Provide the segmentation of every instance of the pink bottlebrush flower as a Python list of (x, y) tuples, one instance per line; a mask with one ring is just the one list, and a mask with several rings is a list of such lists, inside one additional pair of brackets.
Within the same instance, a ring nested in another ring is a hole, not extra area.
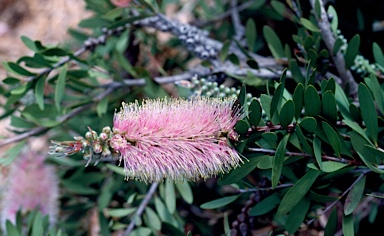
[(7, 185), (3, 191), (1, 213), (1, 226), (5, 229), (7, 219), (15, 225), (16, 215), (19, 210), (21, 210), (23, 214), (30, 210), (38, 209), (44, 215), (49, 215), (49, 221), (51, 225), (54, 225), (56, 221), (58, 212), (58, 181), (52, 166), (48, 166), (44, 163), (45, 157), (34, 153), (22, 153), (12, 165), (8, 174), (7, 181)]
[(196, 98), (190, 101), (181, 99), (171, 99), (148, 100), (144, 101), (142, 105), (135, 103), (127, 104), (123, 103), (121, 110), (115, 114), (114, 121), (113, 135), (110, 141), (110, 147), (121, 153), (120, 160), (124, 160), (124, 166), (128, 179), (134, 179), (146, 182), (158, 182), (167, 177), (176, 181), (185, 179), (190, 180), (205, 179), (226, 172), (239, 165), (242, 160), (238, 153), (233, 148), (229, 147), (226, 141), (227, 136), (236, 137), (233, 127), (243, 115), (240, 109), (232, 110), (233, 100), (214, 98)]

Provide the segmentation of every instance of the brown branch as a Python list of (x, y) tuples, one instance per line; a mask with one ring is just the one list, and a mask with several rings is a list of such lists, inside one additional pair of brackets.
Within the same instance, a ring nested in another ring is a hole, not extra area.
[[(335, 64), (337, 70), (342, 80), (343, 86), (344, 88), (347, 82), (349, 83), (350, 89), (350, 95), (354, 98), (357, 94), (357, 90), (358, 86), (351, 73), (348, 69), (345, 68), (345, 62), (343, 54), (341, 52), (337, 52), (336, 55), (333, 55), (333, 50), (336, 40), (332, 31), (330, 25), (324, 5), (322, 0), (318, 0), (320, 4), (320, 8), (321, 12), (319, 16), (315, 14), (321, 33), (323, 39), (329, 52), (332, 57)], [(316, 0), (311, 0), (310, 2), (313, 9), (315, 11), (315, 4)]]

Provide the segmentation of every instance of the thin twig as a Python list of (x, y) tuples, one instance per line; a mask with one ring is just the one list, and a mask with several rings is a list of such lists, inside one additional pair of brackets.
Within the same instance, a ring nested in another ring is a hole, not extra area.
[(293, 183), (288, 183), (290, 184), (283, 184), (279, 185), (274, 188), (270, 187), (264, 188), (257, 188), (257, 187), (253, 189), (239, 189), (238, 192), (239, 193), (257, 192), (260, 191), (268, 191), (277, 189), (282, 188), (290, 187), (294, 185)]
[[(333, 55), (333, 51), (336, 40), (332, 32), (328, 18), (322, 0), (318, 0), (320, 7), (321, 12), (319, 16), (315, 14), (322, 36), (328, 50), (332, 56), (334, 62), (337, 70), (339, 73), (343, 83), (344, 88), (346, 83), (349, 83), (350, 89), (350, 95), (354, 98), (357, 94), (357, 90), (358, 86), (351, 73), (348, 69), (345, 68), (345, 61), (342, 53), (337, 51), (336, 55)], [(310, 2), (313, 9), (315, 9), (315, 0), (311, 0)]]
[(135, 223), (135, 219), (141, 216), (143, 213), (150, 200), (152, 199), (152, 197), (156, 190), (159, 184), (157, 182), (153, 182), (151, 186), (142, 202), (140, 204), (135, 214), (132, 218), (130, 223), (124, 233), (124, 235), (128, 236), (132, 231), (134, 229)]
[(306, 224), (309, 225), (312, 223), (322, 215), (324, 214), (335, 206), (339, 201), (342, 198), (360, 181), (364, 176), (367, 173), (362, 173), (349, 187), (348, 189), (343, 192), (341, 196), (339, 196), (337, 200), (333, 202), (322, 211), (317, 217), (318, 218), (314, 218), (308, 221)]

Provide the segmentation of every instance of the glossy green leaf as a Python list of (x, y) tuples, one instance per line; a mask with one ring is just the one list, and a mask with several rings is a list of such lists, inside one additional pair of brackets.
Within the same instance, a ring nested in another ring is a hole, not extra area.
[(269, 96), (265, 94), (261, 94), (260, 98), (260, 102), (262, 106), (262, 108), (267, 116), (270, 121), (272, 117), (271, 118), (270, 110), (272, 98)]
[(342, 227), (343, 235), (346, 236), (355, 236), (354, 229), (354, 219), (353, 214), (351, 214), (347, 216), (345, 215), (343, 215), (342, 222)]
[(190, 186), (188, 182), (179, 182), (175, 183), (176, 188), (181, 196), (188, 204), (192, 204), (193, 200), (193, 194)]
[(306, 114), (310, 116), (317, 116), (320, 114), (321, 110), (321, 103), (319, 95), (317, 91), (313, 85), (309, 85), (306, 89), (304, 95), (304, 101)]
[(269, 212), (275, 208), (281, 201), (281, 199), (278, 193), (273, 193), (273, 194), (267, 197), (259, 202), (253, 207), (251, 209), (249, 212), (249, 215), (252, 216), (258, 216), (263, 215)]
[(323, 168), (322, 156), (321, 145), (321, 140), (316, 136), (315, 135), (313, 142), (313, 148), (316, 161), (318, 164), (320, 168), (321, 171)]
[(300, 117), (302, 110), (304, 106), (304, 87), (302, 83), (299, 83), (296, 87), (294, 91), (293, 98), (294, 103), (295, 107), (295, 116), (296, 120)]
[(310, 189), (313, 184), (321, 172), (314, 170), (310, 170), (309, 172), (304, 175), (301, 179), (296, 182), (294, 186), (290, 188), (283, 198), (278, 209), (277, 215), (278, 214), (286, 214), (291, 211), (292, 208), (300, 201), (301, 201)]
[(348, 194), (345, 200), (344, 205), (344, 215), (351, 215), (358, 205), (363, 195), (365, 187), (366, 177), (365, 175), (364, 177), (359, 180), (352, 188)]
[(249, 128), (248, 124), (244, 120), (240, 120), (236, 123), (235, 128), (236, 132), (241, 135), (243, 135), (247, 133)]
[(114, 165), (110, 164), (106, 164), (107, 167), (114, 172), (120, 175), (125, 176), (126, 176), (126, 172), (125, 172), (123, 167), (121, 167)]
[(297, 21), (297, 19), (296, 15), (294, 15), (292, 11), (284, 5), (285, 4), (279, 1), (273, 0), (271, 2), (271, 4), (272, 8), (280, 15), (283, 17), (288, 19), (292, 21)]
[(40, 110), (44, 110), (44, 91), (46, 76), (42, 76), (37, 80), (35, 88), (35, 96), (36, 102), (38, 105), (40, 109)]
[(165, 203), (169, 212), (173, 215), (176, 209), (176, 197), (175, 192), (174, 183), (170, 181), (166, 181), (165, 184), (165, 193), (166, 191), (165, 199)]
[(296, 59), (290, 59), (289, 62), (289, 70), (290, 70), (292, 74), (292, 78), (298, 83), (304, 83), (305, 81), (305, 77), (302, 75), (301, 70)]
[(286, 152), (286, 146), (290, 135), (288, 134), (281, 140), (278, 146), (272, 162), (272, 173), (271, 178), (272, 184), (272, 188), (276, 188), (276, 187), (278, 184), (280, 179), (281, 173), (283, 167), (285, 154)]
[(370, 137), (376, 146), (377, 146), (378, 133), (378, 122), (376, 109), (370, 92), (366, 85), (362, 83), (360, 83), (358, 87), (358, 95), (360, 104), (361, 114), (367, 129), (368, 136)]
[(44, 235), (43, 232), (44, 232), (43, 225), (43, 221), (42, 216), (40, 212), (37, 212), (35, 215), (32, 228), (32, 236), (37, 236)]
[(252, 126), (257, 127), (259, 124), (261, 119), (262, 113), (262, 109), (260, 104), (258, 100), (256, 99), (252, 99), (252, 101), (249, 107), (249, 121)]
[(360, 126), (360, 125), (355, 122), (354, 122), (350, 120), (343, 120), (344, 123), (351, 128), (356, 132), (360, 134), (367, 142), (371, 143), (371, 142), (365, 132)]
[(39, 51), (38, 50), (38, 48), (36, 46), (34, 41), (29, 38), (25, 36), (21, 36), (20, 38), (25, 45), (30, 49), (35, 52)]
[(300, 23), (307, 29), (313, 32), (320, 32), (319, 28), (309, 20), (304, 18), (300, 18)]
[(165, 205), (160, 199), (159, 197), (155, 197), (154, 200), (155, 207), (156, 211), (162, 222), (166, 222), (174, 226), (174, 227), (178, 227), (177, 221), (176, 220), (169, 212)]
[(66, 81), (68, 67), (67, 66), (63, 66), (60, 72), (56, 83), (55, 90), (55, 103), (57, 110), (61, 110), (61, 102), (64, 98)]
[(99, 101), (96, 107), (96, 111), (99, 117), (101, 117), (107, 112), (109, 101), (109, 97), (107, 96), (105, 97)]
[(334, 236), (336, 232), (337, 228), (338, 222), (337, 208), (335, 207), (334, 207), (328, 219), (327, 225), (326, 226), (324, 230), (324, 236)]
[(227, 205), (231, 203), (237, 199), (240, 195), (235, 195), (233, 196), (225, 197), (210, 201), (205, 203), (200, 206), (200, 208), (205, 209), (214, 209), (222, 207)]
[(21, 234), (13, 224), (8, 220), (6, 220), (6, 229), (7, 235), (17, 236), (21, 236)]
[(317, 122), (315, 118), (311, 117), (304, 117), (302, 121), (300, 122), (300, 126), (306, 131), (310, 133), (314, 133), (317, 128)]
[(334, 150), (337, 156), (340, 157), (341, 147), (341, 141), (336, 131), (326, 122), (322, 121), (322, 126), (325, 133), (328, 139), (330, 144)]
[(273, 163), (272, 165), (273, 161), (273, 157), (269, 156), (264, 156), (264, 157), (260, 159), (257, 163), (257, 168), (262, 169), (272, 169)]
[[(384, 114), (384, 93), (382, 88), (381, 87), (375, 74), (371, 74), (369, 78), (370, 84), (370, 86), (369, 87), (372, 92), (374, 99), (375, 100), (378, 107), (382, 114), (383, 112)], [(368, 79), (367, 77), (366, 79)]]
[(231, 43), (231, 42), (232, 41), (228, 40), (226, 41), (225, 41), (222, 47), (220, 52), (219, 57), (221, 61), (225, 61), (225, 60), (227, 57), (228, 53)]
[(302, 149), (305, 153), (312, 154), (313, 152), (312, 148), (310, 146), (307, 141), (305, 136), (304, 135), (300, 126), (300, 125), (297, 124), (295, 129), (295, 133), (296, 133), (301, 145)]
[(30, 86), (30, 83), (25, 83), (23, 84), (22, 84), (19, 86), (13, 89), (12, 89), (10, 93), (13, 95), (21, 95), (26, 93)]
[(274, 96), (273, 96), (270, 108), (270, 113), (272, 117), (274, 117), (273, 116), (280, 106), (282, 102), (283, 95), (285, 87), (286, 71), (287, 71), (286, 68), (281, 76), (281, 82), (277, 87)]
[(22, 151), (22, 147), (25, 145), (25, 141), (22, 141), (20, 142), (14, 146), (10, 148), (4, 153), (2, 155), (0, 159), (0, 166), (7, 166), (11, 164), (16, 158), (20, 153)]
[(235, 183), (239, 181), (245, 177), (250, 173), (257, 167), (257, 163), (264, 157), (266, 156), (262, 155), (260, 156), (254, 157), (249, 159), (248, 161), (244, 161), (244, 164), (243, 164), (230, 172), (230, 173), (225, 175), (218, 180), (218, 185), (229, 185), (233, 183)]
[(295, 112), (295, 108), (294, 103), (292, 100), (288, 100), (283, 106), (281, 110), (279, 115), (279, 119), (281, 126), (285, 128), (286, 127), (291, 123), (294, 117)]
[(3, 62), (4, 67), (14, 73), (24, 76), (34, 76), (35, 74), (25, 69), (19, 65), (13, 62), (7, 62), (9, 63)]
[(284, 58), (285, 56), (285, 54), (283, 46), (279, 38), (275, 32), (271, 27), (266, 25), (266, 26), (263, 27), (263, 33), (265, 40), (267, 43), (268, 47), (270, 50), (274, 58)]
[(340, 85), (336, 84), (335, 98), (340, 112), (345, 119), (353, 120), (350, 114), (349, 109), (349, 103), (348, 99)]
[(355, 58), (357, 55), (359, 51), (360, 41), (360, 37), (357, 33), (350, 41), (348, 44), (348, 46), (345, 55), (345, 64), (346, 68), (350, 68), (354, 63)]
[(139, 227), (135, 229), (128, 235), (133, 236), (150, 236), (152, 232), (153, 231), (149, 228), (145, 227)]
[(294, 206), (288, 216), (286, 223), (285, 222), (285, 227), (289, 234), (292, 235), (298, 230), (300, 226), (303, 222), (309, 209), (311, 201), (307, 198), (304, 197), (296, 206)]
[(246, 94), (247, 94), (246, 90), (246, 86), (244, 85), (243, 85), (240, 90), (240, 92), (238, 98), (237, 98), (240, 104), (240, 105), (244, 107), (246, 103)]
[(249, 48), (249, 51), (254, 52), (255, 48), (254, 47), (256, 41), (257, 35), (256, 25), (253, 19), (251, 18), (249, 18), (246, 23), (245, 28), (245, 36), (248, 48)]
[(322, 102), (323, 116), (328, 119), (331, 123), (335, 123), (337, 120), (337, 109), (335, 97), (331, 91), (328, 91), (323, 95)]
[(152, 228), (156, 230), (161, 230), (161, 223), (160, 219), (154, 210), (153, 211), (150, 207), (146, 207), (145, 210), (144, 219), (147, 225)]
[(328, 8), (327, 13), (332, 16), (332, 19), (330, 23), (331, 27), (332, 30), (334, 34), (336, 34), (338, 29), (338, 17), (337, 13), (335, 9), (331, 4)]
[(375, 42), (373, 44), (373, 55), (375, 60), (377, 64), (383, 67), (384, 67), (384, 57), (383, 52), (380, 46)]
[(375, 162), (375, 158), (369, 150), (368, 151), (367, 145), (370, 145), (370, 143), (355, 131), (353, 131), (350, 133), (350, 137), (353, 148), (356, 152), (364, 156), (362, 158), (364, 162), (368, 162), (370, 163)]

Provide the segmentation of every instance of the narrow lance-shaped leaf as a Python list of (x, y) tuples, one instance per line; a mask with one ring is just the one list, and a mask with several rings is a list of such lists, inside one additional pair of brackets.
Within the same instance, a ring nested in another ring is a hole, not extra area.
[(166, 191), (165, 199), (165, 203), (169, 212), (173, 215), (176, 209), (176, 199), (175, 192), (174, 183), (170, 181), (166, 181), (165, 184), (165, 193)]
[(256, 25), (253, 19), (251, 18), (249, 18), (246, 23), (245, 30), (246, 28), (245, 34), (247, 45), (250, 51), (253, 52), (254, 52), (254, 47), (256, 40), (257, 34)]
[(337, 208), (335, 207), (332, 211), (331, 215), (329, 216), (327, 224), (324, 230), (324, 236), (334, 236), (336, 232), (338, 223)]
[(348, 46), (345, 55), (345, 64), (346, 68), (350, 68), (354, 63), (355, 58), (357, 55), (359, 50), (360, 42), (360, 36), (357, 34), (352, 38), (348, 44)]
[(310, 189), (320, 173), (319, 171), (315, 170), (311, 170), (306, 174), (305, 174), (301, 179), (296, 182), (294, 186), (290, 188), (283, 198), (278, 209), (277, 215), (278, 214), (287, 214), (298, 202), (302, 200), (302, 199)]
[(285, 57), (284, 49), (282, 44), (279, 38), (273, 29), (269, 26), (264, 26), (263, 30), (263, 34), (266, 41), (268, 45), (268, 47), (271, 51), (272, 54), (274, 58), (281, 58)]
[(63, 66), (59, 74), (56, 85), (55, 90), (55, 103), (57, 110), (61, 111), (61, 107), (60, 104), (64, 96), (65, 92), (65, 86), (68, 67), (67, 66)]
[(319, 28), (315, 25), (309, 20), (304, 18), (300, 18), (300, 23), (307, 29), (313, 32), (320, 32)]
[(328, 139), (330, 144), (334, 150), (337, 156), (340, 157), (341, 147), (341, 140), (340, 140), (338, 135), (334, 129), (327, 123), (323, 121), (322, 124), (323, 129)]
[(260, 122), (262, 114), (262, 111), (261, 106), (258, 100), (254, 99), (253, 99), (249, 107), (249, 121), (252, 126), (257, 127)]
[(311, 201), (307, 198), (304, 197), (296, 206), (294, 206), (290, 213), (288, 217), (285, 225), (286, 229), (290, 235), (292, 235), (298, 230), (300, 226), (303, 222), (310, 206)]
[(200, 208), (205, 209), (215, 209), (220, 207), (225, 206), (232, 202), (236, 200), (240, 195), (235, 195), (233, 196), (225, 197), (208, 202), (205, 203), (200, 206)]
[(345, 201), (344, 206), (344, 214), (346, 215), (350, 215), (355, 210), (361, 199), (363, 195), (365, 186), (366, 178), (365, 176), (359, 180), (352, 188), (350, 192), (348, 194)]
[(360, 104), (361, 114), (364, 122), (367, 128), (368, 135), (372, 140), (377, 147), (378, 131), (378, 122), (376, 109), (370, 92), (366, 85), (362, 83), (360, 83), (358, 87), (358, 95)]
[(281, 126), (285, 128), (286, 127), (292, 122), (295, 112), (295, 108), (294, 103), (292, 100), (288, 100), (283, 106), (281, 110), (279, 115), (279, 119)]
[(322, 162), (321, 145), (321, 140), (316, 136), (315, 136), (313, 141), (314, 153), (316, 160), (320, 168), (321, 171), (323, 167), (322, 166)]
[(304, 95), (304, 99), (305, 109), (306, 113), (310, 116), (316, 116), (320, 114), (321, 110), (321, 103), (319, 95), (317, 91), (313, 85), (309, 85), (306, 89)]
[(344, 236), (355, 236), (354, 231), (354, 219), (353, 214), (351, 214), (347, 216), (345, 215), (343, 215), (342, 222), (342, 229)]
[(272, 184), (272, 188), (276, 188), (277, 184), (278, 185), (281, 174), (281, 173), (283, 166), (286, 149), (286, 146), (290, 135), (288, 134), (281, 140), (278, 146), (274, 157), (272, 163), (272, 178), (271, 176)]
[(185, 182), (179, 182), (175, 183), (176, 188), (181, 196), (184, 200), (185, 201), (189, 204), (191, 204), (193, 201), (193, 194), (190, 186), (188, 182), (184, 181)]
[(380, 46), (375, 42), (373, 44), (373, 55), (375, 60), (377, 64), (383, 67), (384, 67), (384, 57), (383, 52)]
[(293, 98), (294, 103), (295, 107), (295, 116), (296, 120), (300, 117), (302, 110), (302, 109), (304, 105), (304, 87), (302, 83), (299, 83), (295, 89), (294, 91)]
[(335, 123), (337, 120), (337, 109), (336, 102), (334, 94), (330, 91), (329, 90), (323, 95), (322, 102), (323, 116), (328, 119), (331, 123)]

